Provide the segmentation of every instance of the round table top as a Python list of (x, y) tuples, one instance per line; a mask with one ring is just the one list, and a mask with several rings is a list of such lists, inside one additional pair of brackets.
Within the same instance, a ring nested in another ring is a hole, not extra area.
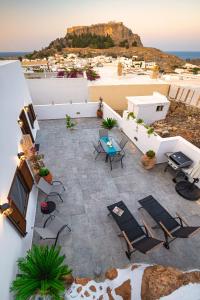
[(50, 214), (56, 209), (56, 205), (55, 202), (51, 201), (46, 201), (47, 205), (46, 207), (41, 207), (41, 212), (44, 214)]

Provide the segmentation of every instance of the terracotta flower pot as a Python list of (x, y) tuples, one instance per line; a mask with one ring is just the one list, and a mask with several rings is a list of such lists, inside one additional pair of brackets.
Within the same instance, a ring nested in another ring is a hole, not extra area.
[(141, 161), (142, 163), (144, 168), (148, 170), (148, 169), (152, 169), (155, 165), (156, 161), (156, 157), (150, 158), (145, 154), (141, 157)]
[(43, 176), (44, 180), (45, 180), (49, 183), (51, 183), (53, 179), (53, 177), (51, 173), (49, 171), (49, 174), (45, 176)]
[(63, 276), (63, 278), (65, 282), (65, 283), (70, 284), (72, 284), (74, 282), (74, 278), (72, 274), (68, 274), (68, 275)]
[(97, 116), (98, 118), (102, 118), (103, 116), (103, 111), (101, 110), (97, 110)]

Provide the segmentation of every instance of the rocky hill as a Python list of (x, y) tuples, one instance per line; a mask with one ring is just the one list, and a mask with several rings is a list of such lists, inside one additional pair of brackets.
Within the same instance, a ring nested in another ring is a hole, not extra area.
[(65, 300), (80, 299), (84, 299), (91, 300), (95, 299), (102, 300), (115, 300), (119, 299), (126, 300), (134, 300), (138, 299), (145, 300), (156, 300), (160, 299), (179, 300), (198, 300), (200, 291), (200, 271), (196, 270), (194, 271), (184, 272), (172, 267), (157, 265), (152, 265), (134, 264), (124, 269), (109, 269), (105, 274), (105, 280), (98, 282), (89, 278), (76, 278), (65, 296)]
[(35, 59), (38, 58), (42, 58), (54, 55), (56, 53), (75, 53), (85, 57), (90, 57), (100, 55), (107, 55), (115, 57), (120, 56), (132, 57), (133, 56), (138, 56), (138, 60), (154, 61), (166, 72), (171, 72), (177, 67), (181, 66), (186, 62), (175, 56), (165, 53), (157, 49), (144, 47), (139, 36), (134, 33), (120, 22), (108, 22), (110, 23), (105, 23), (88, 26), (77, 26), (68, 28), (65, 37), (56, 39), (50, 43), (47, 47), (39, 51), (35, 51), (31, 54), (27, 55), (27, 58)]
[(115, 46), (119, 46), (124, 44), (124, 45), (129, 47), (136, 46), (142, 47), (143, 46), (141, 41), (140, 36), (134, 33), (121, 22), (108, 22), (110, 23), (93, 24), (95, 25), (87, 26), (78, 26), (72, 27), (67, 29), (67, 35), (71, 35), (74, 34), (78, 35), (87, 34), (89, 33), (94, 35), (105, 36), (110, 36), (114, 42)]

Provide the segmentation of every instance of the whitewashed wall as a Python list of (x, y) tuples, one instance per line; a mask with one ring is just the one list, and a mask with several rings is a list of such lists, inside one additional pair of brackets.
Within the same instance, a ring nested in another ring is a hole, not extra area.
[(85, 102), (88, 98), (88, 88), (87, 79), (83, 78), (43, 78), (39, 79), (27, 79), (27, 81), (31, 96), (34, 104), (37, 105), (50, 104), (54, 103), (55, 104), (68, 103), (72, 101), (74, 103), (81, 103)]
[(96, 112), (98, 107), (98, 103), (96, 102), (90, 102), (86, 103), (74, 103), (70, 104), (68, 103), (64, 104), (46, 105), (35, 105), (34, 107), (37, 117), (38, 120), (55, 119), (61, 119), (65, 118), (66, 114), (70, 115), (71, 118), (88, 117), (96, 117)]
[(200, 149), (190, 143), (181, 137), (180, 136), (165, 138), (163, 138), (158, 135), (151, 134), (150, 137), (147, 133), (147, 129), (142, 125), (137, 125), (135, 120), (131, 119), (127, 120), (128, 111), (124, 111), (123, 120), (123, 124), (122, 128), (125, 133), (143, 153), (151, 149), (155, 151), (157, 159), (157, 163), (162, 163), (167, 161), (167, 157), (165, 155), (166, 152), (171, 152), (182, 151), (189, 157), (194, 161), (194, 165), (200, 161)]
[(104, 102), (103, 105), (103, 117), (104, 119), (111, 118), (116, 119), (118, 124), (119, 128), (122, 128), (123, 124), (123, 120), (119, 114), (115, 111), (108, 105)]
[[(7, 198), (14, 174), (19, 161), (16, 154), (19, 152), (19, 144), (21, 137), (21, 131), (17, 122), (20, 113), (23, 106), (31, 102), (30, 96), (20, 64), (17, 60), (16, 62), (0, 62), (0, 107), (1, 111), (0, 126), (0, 178), (0, 204), (7, 202)], [(1, 275), (0, 284), (0, 300), (6, 300), (13, 299), (9, 293), (9, 288), (12, 281), (15, 277), (17, 270), (16, 262), (19, 257), (24, 256), (25, 252), (31, 247), (33, 232), (31, 228), (34, 224), (37, 196), (37, 189), (33, 188), (29, 198), (29, 202), (27, 210), (27, 231), (28, 233), (25, 238), (22, 238), (7, 218), (0, 214), (0, 270)], [(36, 130), (32, 133), (35, 137)]]

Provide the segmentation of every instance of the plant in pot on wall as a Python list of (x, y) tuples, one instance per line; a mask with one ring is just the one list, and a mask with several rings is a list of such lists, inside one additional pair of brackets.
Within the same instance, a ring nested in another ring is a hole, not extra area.
[(53, 179), (53, 177), (49, 170), (47, 169), (49, 168), (43, 167), (41, 168), (40, 168), (39, 172), (39, 176), (44, 178), (48, 183), (51, 183)]
[(11, 290), (14, 294), (14, 299), (19, 300), (37, 299), (48, 300), (62, 300), (65, 289), (66, 278), (72, 276), (72, 270), (68, 266), (64, 264), (65, 256), (60, 255), (60, 248), (56, 248), (53, 246), (39, 246), (33, 245), (32, 249), (28, 251), (26, 257), (18, 259), (18, 264), (19, 274), (17, 274), (16, 279), (12, 283)]
[(144, 123), (143, 119), (140, 118), (136, 120), (137, 126), (136, 127), (136, 131), (138, 131), (138, 125), (142, 125)]
[(153, 150), (149, 150), (141, 157), (141, 161), (145, 169), (152, 169), (155, 165), (156, 161), (155, 152)]
[(127, 120), (134, 119), (135, 119), (135, 117), (134, 112), (129, 112), (127, 115)]
[(98, 118), (102, 118), (103, 116), (103, 100), (100, 96), (99, 101), (97, 112), (97, 116)]
[(116, 120), (112, 118), (106, 118), (108, 119), (104, 119), (102, 122), (102, 127), (106, 129), (110, 130), (114, 127), (117, 126), (117, 120)]

